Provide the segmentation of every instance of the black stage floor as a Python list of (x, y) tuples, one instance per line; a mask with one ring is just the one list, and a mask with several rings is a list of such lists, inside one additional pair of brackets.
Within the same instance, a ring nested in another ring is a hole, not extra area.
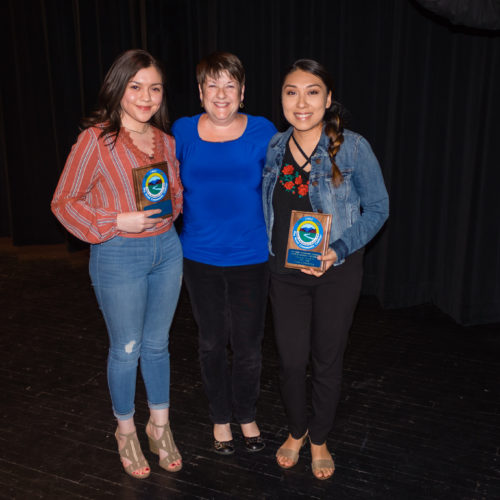
[(68, 253), (60, 246), (12, 248), (7, 240), (0, 243), (1, 323), (1, 365), (0, 498), (31, 499), (168, 499), (172, 498), (229, 499), (319, 498), (337, 499), (500, 499), (500, 326), (459, 327), (430, 305), (401, 310), (382, 310), (373, 297), (361, 297), (346, 355), (343, 394), (329, 447), (335, 451), (337, 471), (330, 481), (318, 481), (311, 476), (309, 451), (305, 448), (296, 468), (284, 472), (275, 464), (274, 453), (287, 434), (278, 388), (278, 367), (270, 320), (266, 330), (261, 396), (258, 407), (259, 423), (268, 447), (258, 455), (243, 452), (238, 426), (233, 429), (238, 448), (232, 458), (220, 457), (211, 451), (211, 431), (197, 363), (197, 335), (187, 296), (183, 292), (171, 333), (172, 388), (171, 393), (171, 419), (174, 435), (184, 460), (184, 469), (175, 475), (161, 471), (147, 447), (144, 432), (147, 415), (142, 380), (138, 386), (136, 419), (141, 442), (154, 471), (148, 480), (141, 481), (130, 478), (120, 469), (105, 376), (107, 337), (88, 279), (86, 251)]

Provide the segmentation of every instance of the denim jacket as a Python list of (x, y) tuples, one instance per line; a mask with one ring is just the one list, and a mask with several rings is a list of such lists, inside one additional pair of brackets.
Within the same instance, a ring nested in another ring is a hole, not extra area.
[[(327, 150), (329, 142), (328, 136), (323, 132), (316, 151), (311, 160), (311, 166), (309, 190), (309, 197), (312, 207), (315, 212), (332, 214), (332, 220), (330, 238), (330, 246), (336, 253), (338, 258), (335, 265), (341, 265), (347, 256), (366, 245), (376, 234), (389, 216), (389, 199), (379, 164), (368, 142), (361, 135), (344, 129), (344, 141), (336, 155), (335, 160), (343, 176), (343, 181), (337, 188), (332, 183), (331, 162)], [(270, 252), (273, 256), (271, 245), (271, 239), (274, 217), (272, 201), (274, 189), (279, 175), (286, 145), (294, 128), (290, 127), (286, 132), (275, 134), (268, 147), (262, 185), (264, 214), (266, 223)]]

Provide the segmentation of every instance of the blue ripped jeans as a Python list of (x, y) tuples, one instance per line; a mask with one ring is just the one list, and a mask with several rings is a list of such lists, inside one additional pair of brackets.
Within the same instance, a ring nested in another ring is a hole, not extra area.
[(156, 236), (136, 238), (115, 237), (105, 242), (91, 246), (90, 259), (90, 275), (97, 299), (105, 320), (110, 342), (107, 370), (108, 382), (114, 413), (117, 419), (124, 420), (133, 417), (138, 360), (146, 389), (149, 407), (153, 409), (169, 408), (170, 364), (168, 348), (169, 330), (179, 297), (182, 275), (182, 250), (175, 228)]

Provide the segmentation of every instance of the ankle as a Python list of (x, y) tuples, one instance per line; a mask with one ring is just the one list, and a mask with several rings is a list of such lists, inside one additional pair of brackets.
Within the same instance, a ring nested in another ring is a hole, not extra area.
[(215, 440), (220, 441), (228, 441), (232, 440), (232, 434), (231, 427), (229, 423), (225, 423), (227, 424), (214, 424), (213, 429), (213, 433)]
[(127, 421), (118, 421), (118, 423), (115, 435), (117, 439), (124, 440), (126, 436), (132, 434), (136, 432), (136, 428), (133, 422), (131, 423)]
[(310, 444), (311, 448), (318, 449), (326, 449), (327, 447), (326, 441), (320, 444), (317, 444), (313, 443), (310, 439)]
[(327, 447), (327, 446), (326, 442), (320, 445), (317, 445), (311, 442), (310, 445), (310, 450), (312, 455), (317, 456), (321, 456), (325, 457), (330, 456), (330, 453)]
[(297, 442), (301, 444), (303, 444), (305, 441), (308, 435), (308, 431), (306, 431), (301, 437), (297, 438), (293, 437), (294, 436), (290, 433), (288, 437), (288, 439), (294, 441), (292, 442)]
[(150, 408), (150, 418), (149, 420), (153, 425), (158, 426), (163, 426), (167, 424), (169, 420), (169, 410), (168, 408), (162, 409), (154, 409)]
[(241, 430), (244, 436), (248, 438), (260, 436), (260, 431), (258, 426), (254, 420), (253, 422), (242, 424), (240, 424)]

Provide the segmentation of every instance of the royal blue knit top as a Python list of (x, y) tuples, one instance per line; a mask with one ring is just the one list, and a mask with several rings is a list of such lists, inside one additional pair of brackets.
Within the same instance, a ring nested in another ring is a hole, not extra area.
[(262, 117), (247, 115), (247, 125), (243, 134), (237, 139), (224, 142), (210, 142), (202, 140), (197, 132), (200, 115), (178, 119), (172, 129), (176, 142), (176, 154), (180, 164), (180, 174), (184, 190), (183, 221), (181, 236), (184, 256), (190, 260), (218, 266), (232, 266), (262, 263), (268, 259), (267, 237), (263, 213), (261, 191), (262, 170), (264, 166), (267, 146), (276, 129), (270, 121)]

